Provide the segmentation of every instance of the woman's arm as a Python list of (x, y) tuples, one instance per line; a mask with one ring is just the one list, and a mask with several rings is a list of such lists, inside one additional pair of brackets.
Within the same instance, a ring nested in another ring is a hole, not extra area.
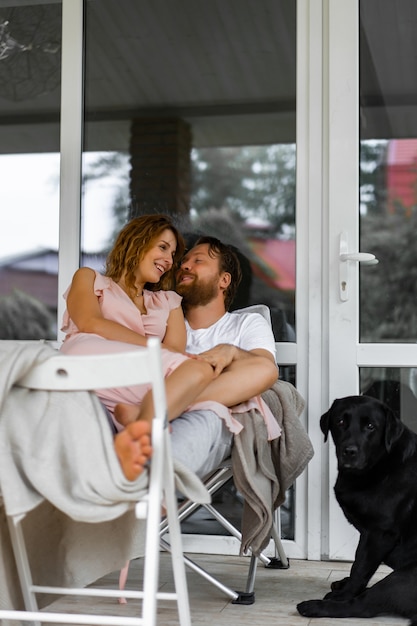
[(165, 348), (178, 352), (184, 352), (185, 350), (187, 337), (186, 336), (186, 330), (183, 312), (181, 307), (172, 309), (168, 318), (166, 332), (162, 344)]
[(107, 339), (129, 343), (142, 346), (146, 345), (147, 341), (145, 337), (116, 322), (104, 318), (101, 312), (98, 299), (94, 292), (95, 271), (89, 268), (85, 267), (78, 269), (74, 275), (67, 299), (67, 309), (70, 317), (76, 325), (80, 332), (93, 333)]

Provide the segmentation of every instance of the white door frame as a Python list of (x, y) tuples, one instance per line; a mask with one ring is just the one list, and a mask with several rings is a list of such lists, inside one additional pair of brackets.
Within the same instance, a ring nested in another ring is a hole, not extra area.
[(297, 239), (296, 307), (297, 318), (297, 387), (306, 400), (306, 424), (315, 454), (296, 486), (296, 545), (304, 558), (321, 559), (323, 523), (321, 499), (322, 483), (322, 444), (318, 420), (323, 408), (324, 381), (326, 377), (326, 365), (323, 359), (323, 282), (322, 273), (326, 228), (323, 214), (324, 194), (322, 155), (324, 147), (323, 116), (323, 37), (322, 0), (299, 0), (297, 6), (297, 227), (296, 235)]
[[(65, 302), (62, 295), (70, 284), (74, 273), (78, 269), (80, 260), (81, 222), (81, 175), (83, 120), (83, 20), (84, 9), (83, 0), (62, 0), (62, 49), (61, 72), (61, 109), (60, 132), (60, 204), (59, 227), (59, 254), (57, 328), (60, 329), (65, 306)], [(58, 330), (58, 339), (63, 339), (63, 334)]]
[[(359, 186), (359, 38), (358, 1), (336, 2), (326, 0), (326, 26), (328, 42), (327, 104), (328, 144), (326, 168), (328, 175), (328, 202), (327, 207), (329, 228), (328, 255), (322, 271), (327, 277), (328, 301), (328, 356), (329, 372), (327, 408), (336, 397), (358, 393), (359, 382), (356, 357), (356, 347), (358, 343), (358, 265), (348, 261), (348, 298), (342, 302), (340, 295), (340, 234), (346, 232), (349, 239), (349, 252), (358, 252)], [(323, 553), (332, 559), (348, 559), (353, 557), (357, 541), (357, 534), (354, 528), (347, 523), (341, 510), (334, 497), (333, 490), (337, 469), (333, 445), (329, 441), (328, 456), (328, 471), (329, 481), (323, 499), (328, 501), (328, 541), (323, 543)]]

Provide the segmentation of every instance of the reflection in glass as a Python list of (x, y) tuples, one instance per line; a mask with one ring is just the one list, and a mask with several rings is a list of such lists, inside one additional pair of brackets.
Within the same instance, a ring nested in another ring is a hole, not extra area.
[[(239, 250), (244, 277), (232, 308), (235, 309), (258, 303), (267, 304), (271, 311), (274, 333), (277, 341), (295, 341), (295, 146), (291, 144), (257, 147), (194, 149), (192, 153), (192, 172), (191, 207), (189, 216), (178, 216), (177, 220), (190, 247), (200, 234), (209, 234), (235, 246)], [(102, 268), (106, 252), (110, 249), (115, 236), (129, 218), (131, 213), (128, 187), (130, 168), (128, 155), (123, 153), (84, 153), (83, 200), (83, 250), (96, 269)]]
[(238, 248), (243, 256), (241, 260), (244, 277), (233, 308), (241, 308), (252, 304), (263, 303), (269, 305), (276, 341), (295, 341), (295, 316), (294, 305), (295, 283), (295, 144), (264, 146), (245, 146), (237, 148), (217, 148), (195, 149), (193, 153), (193, 167), (190, 228), (196, 237), (199, 233), (213, 235)]
[(360, 43), (360, 93), (361, 97), (360, 136), (361, 140), (360, 159), (360, 250), (376, 255), (379, 262), (376, 266), (360, 265), (360, 341), (365, 342), (417, 342), (417, 336), (417, 139), (416, 77), (417, 42), (413, 30), (407, 26), (417, 20), (417, 4), (388, 0), (367, 0), (360, 3), (361, 36)]
[(401, 368), (389, 367), (385, 368), (360, 368), (360, 392), (376, 398), (388, 405), (400, 418), (408, 427), (417, 433), (417, 368)]
[[(257, 39), (263, 43), (259, 48), (248, 43), (253, 40), (253, 22), (249, 19), (241, 20), (241, 6), (231, 6), (225, 14), (210, 3), (202, 3), (197, 12), (193, 2), (162, 2), (156, 23), (153, 3), (125, 0), (123, 13), (119, 11), (117, 0), (104, 0), (86, 5), (85, 99), (86, 114), (83, 175), (84, 190), (94, 187), (96, 193), (83, 196), (82, 217), (83, 251), (100, 256), (129, 217), (148, 212), (166, 212), (176, 215), (179, 227), (191, 242), (199, 233), (212, 234), (237, 246), (245, 257), (245, 279), (234, 308), (261, 302), (270, 305), (276, 341), (295, 341), (295, 27), (296, 23), (295, 2), (284, 0), (256, 10)], [(106, 227), (107, 232), (93, 250), (92, 233)], [(110, 182), (118, 177), (119, 192), (115, 195)], [(278, 29), (285, 24), (287, 36), (282, 38)], [(236, 57), (236, 50), (241, 50), (242, 59)]]
[(39, 339), (56, 337), (56, 328), (59, 216), (59, 136), (61, 57), (61, 2), (33, 2), (8, 2), (0, 6), (0, 166), (2, 174), (0, 189), (0, 333), (0, 339)]

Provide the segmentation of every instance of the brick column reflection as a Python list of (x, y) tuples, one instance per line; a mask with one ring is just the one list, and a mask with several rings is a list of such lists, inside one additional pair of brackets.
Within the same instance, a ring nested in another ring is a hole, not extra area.
[(173, 214), (188, 214), (190, 207), (191, 177), (191, 159), (192, 137), (190, 125), (179, 118), (137, 118), (132, 121), (130, 147), (131, 161), (130, 184), (131, 208), (131, 217), (150, 212), (157, 212)]

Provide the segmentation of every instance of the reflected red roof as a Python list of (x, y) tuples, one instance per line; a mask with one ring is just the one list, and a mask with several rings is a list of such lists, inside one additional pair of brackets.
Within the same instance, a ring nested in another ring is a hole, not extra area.
[(391, 212), (395, 212), (398, 204), (402, 205), (408, 212), (417, 204), (417, 139), (407, 139), (403, 140), (390, 140), (387, 153), (387, 175), (388, 207)]
[(296, 267), (296, 244), (295, 240), (284, 240), (255, 238), (251, 237), (249, 241), (253, 251), (260, 260), (260, 263), (255, 263), (253, 267), (254, 273), (272, 286), (281, 290), (290, 291), (295, 290)]

